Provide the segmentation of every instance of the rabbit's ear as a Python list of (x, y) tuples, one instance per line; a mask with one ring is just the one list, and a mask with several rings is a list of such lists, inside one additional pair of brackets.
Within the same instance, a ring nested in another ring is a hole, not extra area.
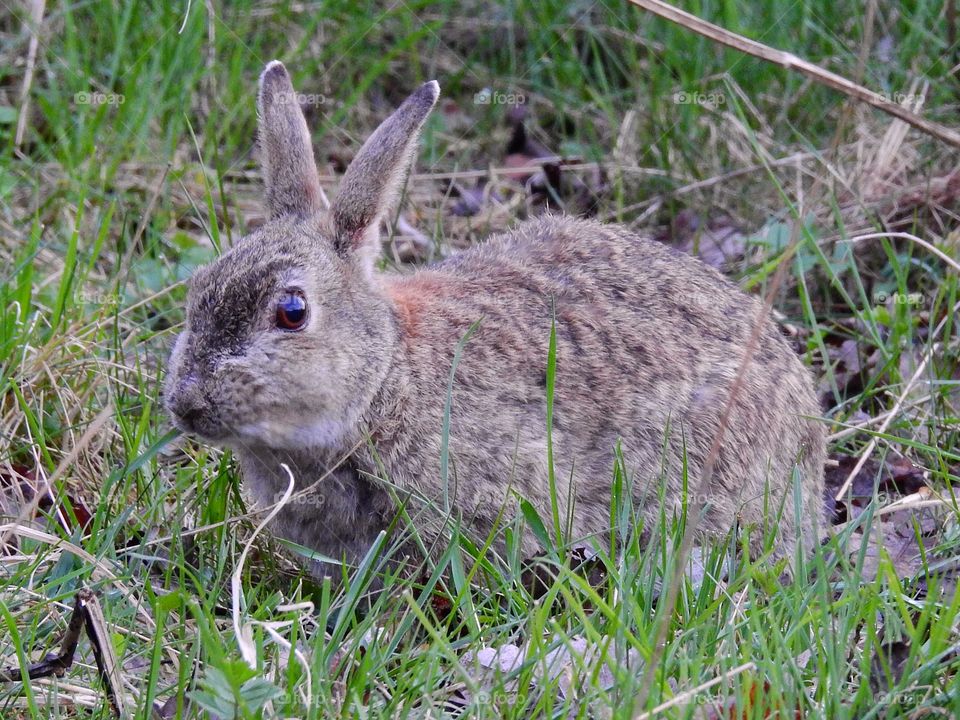
[(261, 75), (258, 100), (260, 156), (267, 193), (267, 203), (271, 217), (276, 218), (288, 215), (308, 216), (323, 209), (323, 196), (313, 156), (310, 134), (287, 70), (280, 61), (271, 61)]
[(335, 232), (336, 251), (345, 256), (357, 252), (370, 267), (376, 254), (380, 220), (395, 201), (403, 185), (412, 162), (420, 131), (437, 100), (440, 89), (437, 81), (430, 81), (419, 88), (386, 120), (376, 130), (363, 145), (346, 171), (331, 209)]

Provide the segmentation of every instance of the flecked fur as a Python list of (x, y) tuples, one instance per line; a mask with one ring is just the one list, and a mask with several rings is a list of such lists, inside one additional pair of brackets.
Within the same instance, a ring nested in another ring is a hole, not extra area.
[[(572, 540), (582, 540), (607, 531), (615, 446), (620, 442), (638, 508), (652, 525), (659, 519), (658, 491), (664, 482), (668, 515), (681, 509), (684, 463), (694, 488), (762, 304), (698, 260), (617, 226), (563, 217), (535, 219), (443, 262), (406, 275), (375, 272), (377, 231), (409, 168), (420, 129), (436, 99), (439, 87), (430, 82), (415, 93), (360, 150), (329, 213), (318, 212), (314, 203), (316, 172), (296, 104), (263, 109), (266, 82), (287, 90), (289, 79), (280, 63), (271, 63), (261, 81), (261, 130), (267, 197), (276, 218), (194, 276), (189, 292), (187, 322), (171, 357), (165, 393), (167, 407), (178, 426), (213, 443), (231, 446), (239, 458), (246, 485), (258, 502), (273, 503), (288, 483), (279, 463), (289, 464), (301, 488), (319, 480), (307, 498), (282, 509), (274, 532), (325, 555), (356, 562), (397, 511), (385, 481), (414, 506), (426, 498), (435, 511), (410, 508), (427, 540), (439, 534), (445, 497), (470, 530), (485, 538), (503, 504), (515, 509), (514, 491), (524, 496), (549, 518), (545, 376), (552, 317), (556, 319), (557, 365), (553, 434), (561, 513), (567, 514), (568, 482), (572, 482)], [(760, 339), (726, 429), (700, 528), (706, 533), (724, 533), (738, 520), (741, 525), (779, 524), (775, 555), (790, 556), (797, 530), (806, 543), (814, 542), (821, 512), (825, 442), (809, 373), (769, 319), (763, 318)], [(276, 299), (290, 287), (302, 288), (311, 309), (307, 327), (298, 333), (279, 330), (274, 325)], [(444, 408), (455, 347), (476, 321), (479, 328), (466, 345), (455, 374), (450, 419), (450, 487), (442, 487), (440, 463)], [(799, 471), (803, 507), (795, 514), (792, 478)]]

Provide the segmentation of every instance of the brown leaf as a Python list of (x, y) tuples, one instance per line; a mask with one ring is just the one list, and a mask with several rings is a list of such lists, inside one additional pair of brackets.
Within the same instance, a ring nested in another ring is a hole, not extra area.
[[(769, 683), (765, 681), (761, 685), (753, 675), (743, 675), (744, 681), (748, 686), (744, 703), (738, 704), (737, 698), (731, 698), (724, 702), (707, 707), (705, 713), (701, 716), (706, 720), (748, 720), (758, 717), (756, 706), (764, 700), (770, 693), (771, 688)], [(788, 708), (778, 704), (771, 706), (764, 706), (762, 717), (779, 720), (791, 717), (801, 720), (804, 716), (801, 708)]]
[(836, 453), (830, 457), (837, 464), (828, 466), (825, 470), (825, 494), (826, 510), (836, 525), (858, 517), (873, 499), (875, 488), (881, 505), (885, 505), (900, 498), (917, 492), (925, 486), (924, 470), (916, 466), (906, 457), (889, 453), (882, 466), (878, 459), (869, 458), (855, 477), (847, 495), (840, 504), (833, 503), (833, 499), (860, 458), (844, 453)]
[[(5, 471), (0, 471), (0, 514), (17, 517), (21, 511), (36, 499), (36, 511), (30, 519), (41, 520), (44, 514), (53, 515), (58, 513), (71, 532), (78, 528), (82, 531), (86, 531), (92, 519), (92, 514), (79, 498), (63, 491), (54, 491), (53, 498), (48, 492), (37, 498), (37, 494), (43, 490), (44, 484), (33, 469), (23, 465), (13, 464)], [(76, 525), (72, 522), (76, 518)]]
[(864, 556), (861, 578), (862, 582), (871, 582), (876, 579), (883, 556), (887, 556), (897, 577), (901, 579), (911, 579), (923, 570), (923, 555), (930, 555), (940, 542), (935, 533), (920, 537), (923, 549), (918, 544), (916, 536), (911, 532), (908, 537), (898, 532), (898, 526), (902, 528), (904, 521), (896, 522), (888, 521), (888, 516), (874, 521), (868, 533), (855, 532), (851, 537), (846, 551), (851, 562), (856, 562), (863, 550)]

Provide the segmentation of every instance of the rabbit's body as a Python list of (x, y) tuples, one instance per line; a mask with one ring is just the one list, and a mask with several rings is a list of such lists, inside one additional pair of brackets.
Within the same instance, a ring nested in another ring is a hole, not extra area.
[[(399, 319), (400, 343), (394, 372), (383, 385), (388, 417), (370, 417), (387, 475), (401, 487), (417, 487), (439, 501), (440, 429), (454, 348), (472, 322), (479, 321), (477, 332), (465, 345), (454, 382), (450, 417), (451, 487), (458, 509), (485, 531), (493, 521), (511, 485), (549, 518), (546, 377), (552, 316), (556, 318), (557, 355), (552, 434), (559, 505), (565, 518), (568, 494), (574, 498), (572, 538), (581, 539), (603, 531), (609, 523), (615, 447), (620, 442), (636, 500), (644, 502), (650, 522), (657, 522), (660, 478), (665, 475), (668, 516), (681, 508), (684, 452), (691, 486), (696, 484), (761, 305), (697, 260), (618, 227), (564, 218), (533, 220), (431, 269), (406, 278), (384, 278)], [(812, 522), (820, 505), (823, 439), (819, 424), (801, 418), (819, 414), (807, 372), (773, 324), (764, 318), (759, 345), (724, 436), (707, 503), (706, 530), (725, 532), (739, 513), (746, 524), (762, 521), (765, 485), (770, 487), (774, 506), (782, 499), (797, 461), (811, 491), (802, 515)], [(785, 513), (789, 530), (794, 519), (792, 493), (787, 493)]]
[[(372, 271), (372, 251), (379, 214), (355, 197), (358, 178), (383, 175), (370, 150), (385, 140), (375, 135), (360, 152), (330, 214), (287, 212), (196, 276), (191, 293), (191, 316), (172, 358), (168, 406), (185, 429), (236, 448), (246, 482), (259, 502), (275, 502), (288, 484), (280, 463), (288, 463), (300, 488), (313, 486), (278, 514), (275, 531), (326, 556), (356, 562), (394, 518), (398, 496), (428, 542), (437, 535), (447, 512), (457, 515), (482, 541), (502, 511), (515, 512), (515, 491), (550, 518), (547, 416), (547, 371), (551, 326), (555, 319), (557, 349), (552, 433), (557, 500), (574, 542), (608, 533), (615, 450), (619, 442), (638, 509), (652, 527), (660, 518), (662, 488), (667, 517), (682, 510), (685, 471), (694, 492), (756, 322), (760, 334), (725, 427), (699, 527), (720, 534), (735, 525), (776, 525), (781, 539), (775, 554), (788, 554), (798, 533), (812, 542), (820, 513), (824, 436), (809, 375), (757, 301), (699, 261), (618, 227), (560, 217), (537, 219), (442, 262), (406, 276)], [(290, 286), (317, 309), (296, 333), (273, 329), (273, 297), (290, 306)], [(455, 351), (475, 322), (476, 331), (464, 345), (452, 386), (446, 480), (442, 468), (445, 409)], [(803, 507), (794, 510), (793, 470), (798, 467)], [(273, 204), (295, 208), (310, 200), (307, 193)], [(291, 179), (274, 171), (273, 194)], [(230, 324), (223, 312), (250, 319)], [(284, 116), (284, 133), (300, 127)], [(267, 124), (272, 107), (261, 98)], [(761, 532), (750, 536), (758, 551)], [(536, 550), (531, 535), (524, 549)]]

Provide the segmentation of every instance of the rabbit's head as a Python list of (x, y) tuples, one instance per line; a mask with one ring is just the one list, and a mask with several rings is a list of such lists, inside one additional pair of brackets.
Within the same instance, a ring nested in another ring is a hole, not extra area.
[(373, 267), (379, 247), (379, 222), (399, 194), (412, 161), (420, 130), (440, 93), (436, 81), (424, 84), (367, 140), (344, 175), (335, 201), (328, 210), (313, 159), (309, 132), (286, 68), (276, 61), (269, 64), (261, 77), (258, 103), (260, 150), (270, 221), (211, 264), (198, 270), (190, 281), (186, 324), (172, 351), (165, 388), (165, 405), (177, 426), (208, 441), (225, 445), (257, 444), (294, 450), (337, 446), (347, 429), (355, 425), (385, 376), (399, 336), (388, 303), (374, 279)]

